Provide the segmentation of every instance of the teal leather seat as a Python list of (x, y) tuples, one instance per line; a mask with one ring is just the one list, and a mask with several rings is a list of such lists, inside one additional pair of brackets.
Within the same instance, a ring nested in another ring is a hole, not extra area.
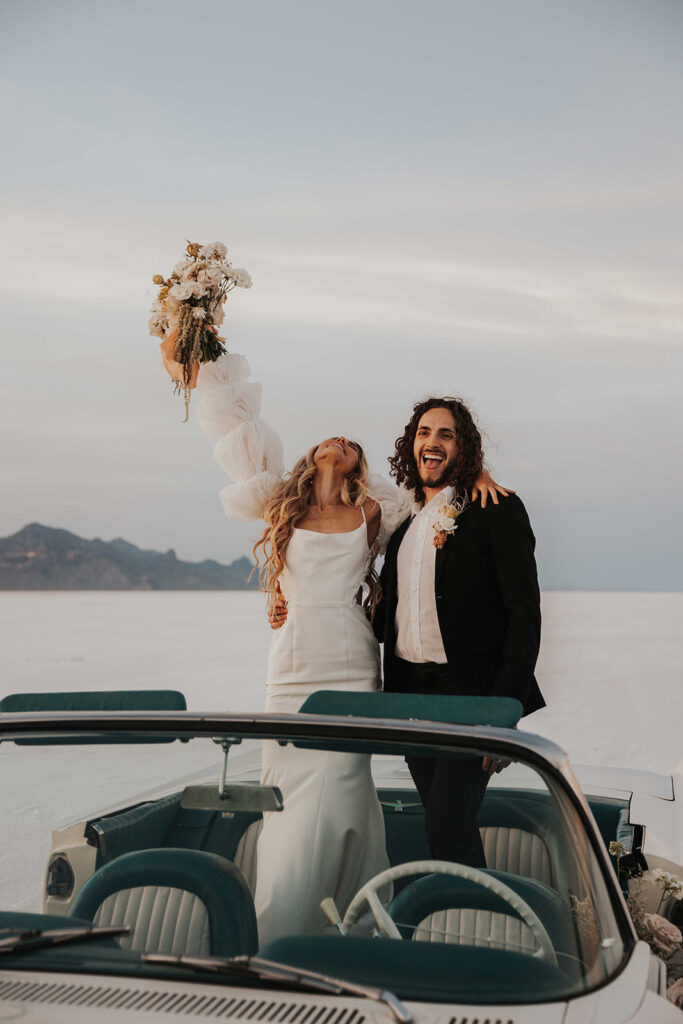
[[(404, 939), (477, 946), (532, 954), (538, 946), (530, 930), (515, 909), (500, 896), (469, 880), (443, 874), (431, 874), (414, 881), (395, 898), (388, 910)], [(500, 871), (488, 870), (484, 873), (497, 879), (516, 892), (537, 915), (546, 929), (556, 953), (570, 953), (574, 951), (571, 918), (566, 904), (555, 890), (541, 882)]]
[(212, 955), (228, 957), (255, 953), (258, 947), (257, 923), (252, 896), (242, 875), (234, 865), (222, 857), (207, 852), (175, 848), (156, 848), (124, 854), (99, 869), (85, 884), (70, 905), (69, 916), (89, 920), (98, 925), (128, 925), (132, 932), (119, 940), (122, 947), (137, 951), (197, 956)]

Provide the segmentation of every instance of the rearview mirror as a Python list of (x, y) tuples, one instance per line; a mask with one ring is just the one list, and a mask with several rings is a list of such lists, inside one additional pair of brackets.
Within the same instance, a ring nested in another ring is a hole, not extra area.
[(276, 787), (246, 784), (226, 785), (222, 793), (218, 787), (210, 785), (189, 786), (184, 789), (181, 799), (181, 808), (186, 809), (216, 811), (231, 813), (239, 811), (260, 812), (282, 811), (284, 807), (281, 790)]

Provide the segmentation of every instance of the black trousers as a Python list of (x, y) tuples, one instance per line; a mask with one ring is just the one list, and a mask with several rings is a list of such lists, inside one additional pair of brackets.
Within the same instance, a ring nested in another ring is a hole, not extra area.
[[(482, 768), (482, 756), (463, 755), (451, 758), (405, 758), (425, 810), (425, 829), (433, 858), (453, 861), (475, 867), (487, 867), (477, 820), (490, 776)], [(397, 659), (399, 674), (396, 689), (401, 691), (428, 694), (458, 694), (448, 666), (433, 663), (416, 664)]]

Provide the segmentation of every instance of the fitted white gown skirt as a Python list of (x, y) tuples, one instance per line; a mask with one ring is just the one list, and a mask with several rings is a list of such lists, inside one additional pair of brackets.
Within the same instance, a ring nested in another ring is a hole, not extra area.
[[(266, 814), (257, 849), (257, 880), (255, 896), (260, 946), (284, 935), (318, 934), (330, 924), (320, 908), (322, 898), (333, 896), (342, 918), (353, 896), (369, 879), (388, 867), (383, 816), (371, 775), (369, 755), (307, 750), (268, 741), (263, 744), (262, 783), (280, 787), (285, 810)], [(357, 531), (328, 535), (295, 529), (286, 554), (287, 566), (280, 580), (288, 605), (288, 620), (274, 635), (270, 647), (266, 712), (295, 714), (309, 695), (317, 690), (374, 691), (380, 687), (379, 649), (363, 610), (354, 601), (369, 562), (365, 523)]]

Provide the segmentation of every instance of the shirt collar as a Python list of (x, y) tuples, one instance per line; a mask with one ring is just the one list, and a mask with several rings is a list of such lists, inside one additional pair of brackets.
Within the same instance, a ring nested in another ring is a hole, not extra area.
[(429, 515), (440, 508), (444, 504), (451, 504), (455, 496), (455, 489), (452, 485), (448, 485), (434, 496), (429, 502), (423, 505), (416, 502), (412, 505), (411, 512), (411, 516), (415, 516), (423, 514)]

